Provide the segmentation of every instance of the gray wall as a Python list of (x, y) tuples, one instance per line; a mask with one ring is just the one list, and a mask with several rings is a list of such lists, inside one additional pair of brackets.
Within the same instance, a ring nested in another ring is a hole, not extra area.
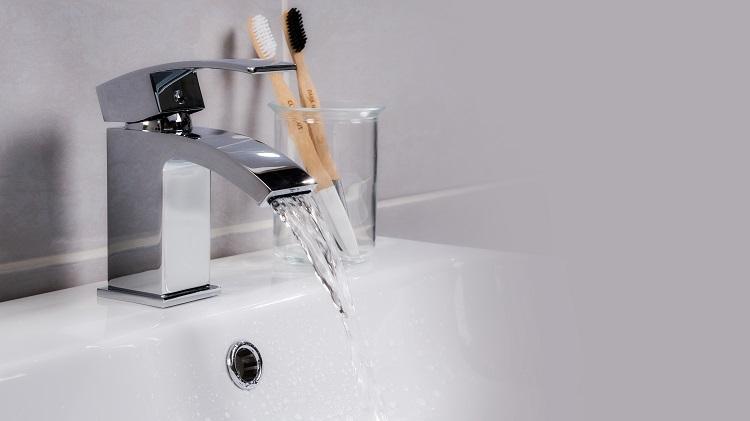
[[(107, 2), (71, 1), (64, 8), (51, 1), (5, 2), (0, 19), (5, 39), (0, 45), (1, 138), (0, 149), (0, 300), (105, 279), (105, 188), (104, 130), (93, 87), (130, 69), (165, 61), (207, 57), (249, 57), (251, 53), (244, 27), (247, 14), (263, 13), (270, 17), (281, 41), (275, 18), (283, 5), (302, 7), (310, 40), (305, 54), (324, 99), (349, 99), (386, 105), (380, 132), (379, 234), (505, 250), (566, 256), (604, 253), (610, 261), (616, 254), (657, 254), (671, 249), (675, 238), (703, 235), (712, 244), (721, 243), (711, 230), (702, 231), (693, 221), (739, 218), (746, 206), (745, 195), (724, 193), (744, 190), (742, 137), (747, 95), (747, 61), (740, 52), (746, 31), (737, 20), (744, 10), (729, 2), (684, 5), (672, 14), (672, 4), (666, 1), (600, 5), (590, 2), (515, 4), (410, 1), (344, 2), (321, 0), (313, 4), (268, 0), (225, 2)], [(198, 124), (230, 129), (271, 141), (271, 93), (267, 82), (241, 75), (206, 72), (200, 74), (208, 108), (195, 116)], [(238, 190), (217, 178), (214, 182), (214, 257), (270, 246), (270, 211), (255, 208)]]

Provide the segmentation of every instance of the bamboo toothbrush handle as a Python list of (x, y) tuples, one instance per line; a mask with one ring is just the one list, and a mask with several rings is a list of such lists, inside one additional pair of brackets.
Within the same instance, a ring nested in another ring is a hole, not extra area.
[(294, 62), (297, 67), (296, 74), (297, 72), (298, 87), (301, 101), (304, 106), (310, 108), (320, 108), (320, 103), (316, 88), (313, 83), (305, 62), (303, 52), (292, 53)]
[[(317, 154), (309, 133), (307, 125), (302, 120), (301, 116), (292, 114), (287, 118), (288, 132), (294, 142), (301, 159), (306, 170), (317, 182), (317, 190), (321, 190), (332, 186), (332, 179), (321, 162)], [(278, 73), (272, 73), (271, 76), (272, 83), (278, 103), (285, 104), (291, 108), (295, 106), (295, 101), (293, 95), (284, 81), (282, 75)]]
[[(293, 53), (294, 62), (297, 66), (297, 76), (300, 99), (305, 108), (320, 108), (320, 101), (315, 87), (306, 66), (303, 53)], [(325, 128), (321, 119), (309, 124), (311, 137), (313, 141), (319, 157), (327, 171), (333, 180), (339, 180), (340, 177), (325, 137)]]
[(312, 123), (308, 124), (313, 143), (314, 143), (315, 149), (322, 163), (333, 180), (339, 180), (340, 176), (337, 170), (335, 162), (332, 156), (325, 137), (325, 129), (323, 125), (322, 119), (318, 119)]

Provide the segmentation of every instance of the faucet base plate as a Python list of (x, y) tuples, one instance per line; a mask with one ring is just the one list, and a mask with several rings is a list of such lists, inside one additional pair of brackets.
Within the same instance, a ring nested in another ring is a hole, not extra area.
[(109, 286), (97, 289), (97, 296), (101, 298), (111, 299), (136, 303), (161, 308), (165, 308), (215, 296), (221, 292), (220, 287), (215, 285), (204, 285), (206, 286), (181, 292), (163, 295), (145, 293)]

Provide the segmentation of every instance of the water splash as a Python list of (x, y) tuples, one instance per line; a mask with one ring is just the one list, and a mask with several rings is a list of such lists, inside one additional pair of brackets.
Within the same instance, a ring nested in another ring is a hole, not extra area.
[(355, 310), (348, 283), (342, 268), (340, 252), (315, 201), (307, 194), (272, 199), (270, 204), (279, 217), (290, 229), (302, 247), (308, 259), (313, 266), (317, 277), (328, 291), (335, 307), (340, 314), (350, 347), (352, 367), (356, 377), (358, 392), (367, 412), (377, 421), (385, 421), (381, 396), (373, 380), (371, 363)]

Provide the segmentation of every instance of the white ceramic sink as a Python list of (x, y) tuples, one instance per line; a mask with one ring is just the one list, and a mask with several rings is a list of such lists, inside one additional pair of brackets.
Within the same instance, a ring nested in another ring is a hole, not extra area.
[[(354, 378), (349, 363), (349, 350), (340, 321), (326, 293), (308, 268), (287, 266), (274, 260), (269, 250), (213, 261), (213, 280), (224, 289), (220, 296), (163, 310), (96, 297), (97, 283), (0, 304), (0, 420), (309, 420), (346, 419), (354, 406)], [(372, 261), (351, 268), (352, 290), (365, 332), (370, 339), (375, 378), (381, 386), (389, 419), (492, 420), (504, 418), (531, 419), (543, 402), (536, 385), (542, 374), (527, 361), (541, 346), (534, 330), (534, 310), (527, 301), (535, 289), (526, 281), (555, 275), (555, 265), (540, 258), (385, 238), (380, 238)], [(243, 392), (230, 381), (225, 364), (226, 351), (234, 341), (245, 339), (256, 345), (263, 357), (263, 377), (255, 389)]]

